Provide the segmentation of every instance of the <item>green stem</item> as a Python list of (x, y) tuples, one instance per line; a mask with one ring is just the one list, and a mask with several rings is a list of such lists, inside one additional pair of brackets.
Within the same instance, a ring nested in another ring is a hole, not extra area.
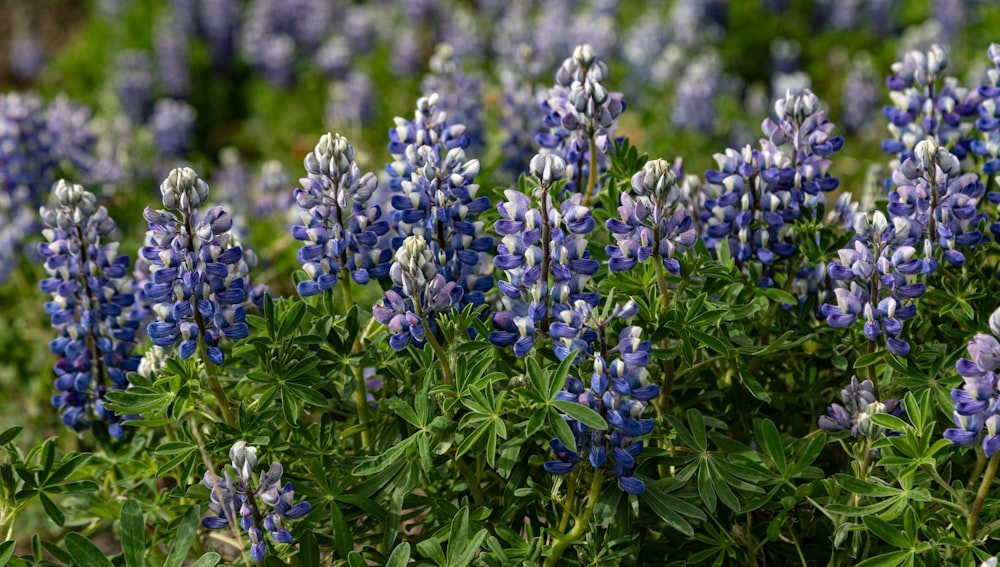
[[(879, 397), (879, 388), (875, 365), (871, 364), (867, 367), (868, 379), (872, 382), (874, 389), (874, 394), (877, 400)], [(870, 354), (876, 352), (877, 348), (875, 341), (869, 341), (868, 352)]]
[(486, 500), (476, 476), (471, 468), (463, 461), (458, 457), (453, 455), (453, 459), (458, 467), (468, 486), (474, 502), (479, 507), (485, 506)]
[[(357, 409), (358, 422), (361, 427), (360, 438), (362, 448), (371, 447), (367, 393), (362, 369), (355, 365), (350, 365), (355, 378), (356, 384), (354, 393)], [(341, 273), (341, 281), (345, 311), (345, 317), (350, 316), (350, 312), (354, 304), (351, 289), (348, 270), (344, 268)], [(362, 346), (360, 335), (356, 335), (352, 350), (352, 355), (361, 352)]]
[(967, 537), (971, 540), (975, 539), (977, 535), (980, 512), (985, 499), (988, 493), (998, 466), (1000, 462), (1000, 452), (995, 452), (989, 460), (989, 463), (976, 496), (976, 498), (970, 511), (967, 528)]
[(587, 185), (582, 202), (583, 207), (589, 206), (593, 191), (596, 184), (597, 174), (597, 149), (595, 140), (593, 135), (588, 137), (589, 147), (589, 168)]
[(603, 469), (595, 469), (592, 480), (586, 507), (580, 515), (576, 517), (573, 529), (562, 537), (557, 539), (553, 545), (551, 554), (545, 560), (544, 567), (555, 567), (566, 549), (582, 537), (588, 528), (597, 501), (600, 495), (603, 478)]
[(454, 383), (453, 375), (446, 353), (434, 335), (429, 323), (424, 315), (421, 303), (418, 294), (414, 294), (413, 301), (414, 307), (417, 315), (421, 320), (427, 340), (433, 350), (441, 363), (445, 384), (450, 385)]
[[(669, 310), (669, 300), (667, 283), (664, 274), (664, 269), (662, 265), (662, 261), (658, 256), (654, 255), (653, 260), (654, 267), (657, 279), (657, 283), (660, 294), (661, 304), (664, 313)], [(654, 242), (659, 242), (658, 227), (654, 236)]]
[(558, 527), (559, 533), (565, 533), (568, 526), (569, 519), (574, 503), (577, 484), (581, 469), (578, 467), (570, 474), (567, 486), (567, 493), (563, 511)]
[(933, 478), (953, 499), (956, 504), (962, 507), (963, 512), (967, 512), (967, 508), (965, 498), (941, 477), (939, 472), (934, 466), (927, 466), (926, 468)]
[[(199, 347), (211, 388), (221, 409), (225, 423), (229, 425), (235, 425), (235, 420), (230, 407), (230, 402), (223, 389), (219, 381), (216, 369), (214, 363), (207, 357), (207, 346), (203, 339), (199, 341)], [(196, 315), (200, 320), (200, 315), (196, 310)]]

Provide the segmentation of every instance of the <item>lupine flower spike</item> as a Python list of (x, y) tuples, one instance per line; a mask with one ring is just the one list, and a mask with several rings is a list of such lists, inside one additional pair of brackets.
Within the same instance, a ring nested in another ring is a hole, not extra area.
[(865, 336), (872, 342), (883, 335), (890, 351), (900, 356), (907, 356), (911, 345), (900, 337), (904, 321), (916, 315), (916, 305), (911, 301), (923, 295), (926, 289), (925, 283), (915, 280), (926, 268), (926, 263), (918, 257), (916, 249), (912, 246), (896, 244), (903, 238), (898, 231), (893, 229), (884, 215), (877, 211), (870, 217), (861, 214), (854, 216), (856, 238), (848, 247), (839, 251), (839, 259), (830, 263), (827, 268), (828, 276), (839, 285), (834, 291), (838, 303), (823, 305), (821, 314), (832, 328), (846, 328), (860, 318), (864, 321), (863, 328)]
[(61, 180), (53, 188), (53, 206), (40, 208), (44, 228), (41, 232), (47, 241), (39, 245), (39, 252), (45, 260), (45, 270), (49, 277), (40, 283), (41, 290), (52, 295), (52, 300), (44, 306), (60, 336), (50, 343), (51, 352), (61, 357), (54, 367), (58, 393), (52, 399), (53, 405), (61, 411), (63, 424), (76, 431), (84, 431), (97, 419), (105, 421), (112, 437), (119, 439), (123, 437), (122, 417), (104, 408), (104, 395), (111, 389), (124, 389), (128, 387), (127, 373), (138, 370), (140, 357), (132, 354), (139, 322), (130, 315), (136, 300), (128, 273), (129, 257), (118, 253), (118, 243), (107, 240), (116, 228), (104, 207), (97, 205), (95, 196), (77, 185)]
[(694, 245), (698, 233), (693, 226), (691, 216), (683, 209), (674, 210), (679, 198), (679, 192), (676, 175), (669, 163), (661, 159), (648, 162), (631, 179), (632, 194), (621, 193), (618, 211), (621, 219), (613, 218), (607, 221), (607, 228), (616, 241), (616, 245), (607, 245), (606, 250), (609, 257), (608, 267), (613, 272), (626, 271), (653, 256), (663, 306), (667, 306), (667, 291), (663, 269), (675, 276), (680, 274), (680, 264), (675, 256)]
[(214, 207), (199, 218), (199, 208), (208, 198), (208, 185), (190, 168), (174, 169), (160, 187), (165, 210), (157, 210), (147, 207), (144, 214), (149, 226), (147, 237), (150, 243), (139, 251), (150, 264), (151, 281), (145, 284), (144, 292), (154, 304), (157, 321), (148, 324), (147, 332), (155, 345), (163, 347), (178, 345), (179, 356), (185, 360), (199, 349), (199, 336), (207, 357), (212, 364), (222, 366), (225, 357), (219, 343), (223, 337), (234, 341), (249, 336), (245, 319), (246, 281), (239, 269), (244, 250), (232, 244), (232, 218), (220, 207)]
[(955, 404), (953, 419), (956, 427), (944, 431), (944, 437), (956, 445), (969, 445), (976, 442), (985, 427), (986, 433), (981, 442), (986, 457), (992, 457), (1000, 448), (1000, 408), (997, 403), (998, 395), (996, 370), (1000, 365), (1000, 343), (997, 339), (1000, 335), (1000, 308), (994, 311), (989, 320), (990, 334), (983, 333), (975, 335), (968, 345), (967, 351), (970, 358), (961, 358), (956, 364), (956, 370), (964, 380), (963, 387), (952, 390), (951, 396)]
[(537, 185), (539, 208), (532, 208), (532, 199), (513, 188), (505, 191), (507, 201), (497, 205), (501, 218), (496, 222), (495, 229), (502, 237), (494, 264), (506, 274), (508, 280), (499, 282), (504, 310), (493, 315), (494, 332), (490, 333), (490, 342), (499, 347), (513, 347), (517, 357), (524, 357), (533, 347), (536, 327), (543, 333), (548, 333), (550, 321), (558, 304), (570, 305), (579, 299), (595, 307), (601, 298), (595, 293), (585, 291), (586, 286), (600, 265), (588, 252), (586, 235), (593, 231), (595, 224), (589, 209), (581, 204), (583, 195), (571, 194), (557, 209), (553, 193), (555, 185), (567, 172), (566, 164), (558, 155), (538, 154), (531, 160), (531, 175)]
[(365, 285), (372, 277), (381, 278), (387, 277), (391, 252), (380, 248), (379, 239), (389, 231), (389, 223), (382, 218), (382, 209), (377, 205), (369, 205), (369, 201), (377, 186), (377, 181), (373, 173), (361, 174), (354, 160), (355, 149), (344, 136), (327, 134), (322, 137), (314, 149), (305, 159), (305, 166), (308, 176), (300, 180), (302, 187), (295, 190), (295, 198), (300, 208), (300, 224), (291, 228), (294, 239), (305, 242), (298, 255), (309, 280), (298, 283), (298, 292), (305, 297), (315, 295), (333, 288), (339, 278), (343, 279), (344, 290), (349, 293), (349, 284), (345, 278), (348, 274), (357, 284)]
[(590, 44), (576, 46), (571, 57), (565, 59), (556, 74), (556, 85), (549, 90), (548, 97), (541, 105), (545, 114), (543, 123), (547, 130), (535, 138), (544, 151), (558, 155), (566, 162), (568, 169), (568, 191), (582, 193), (582, 205), (588, 205), (595, 192), (601, 189), (596, 183), (601, 169), (605, 167), (606, 154), (611, 147), (618, 119), (626, 107), (622, 93), (608, 91), (602, 84), (608, 74), (607, 64), (597, 57)]
[(643, 494), (646, 485), (634, 475), (644, 442), (635, 438), (649, 434), (654, 426), (654, 420), (641, 418), (648, 403), (659, 395), (660, 386), (648, 384), (649, 375), (645, 368), (649, 361), (650, 341), (641, 339), (641, 329), (636, 326), (627, 326), (619, 333), (617, 346), (608, 350), (607, 327), (612, 320), (629, 320), (638, 313), (638, 305), (633, 301), (615, 307), (610, 314), (599, 316), (587, 302), (577, 301), (572, 308), (558, 307), (556, 320), (551, 327), (555, 353), (562, 360), (572, 352), (577, 352), (577, 359), (593, 369), (588, 383), (574, 376), (567, 377), (564, 390), (557, 394), (557, 399), (581, 404), (601, 415), (610, 427), (606, 430), (592, 429), (572, 418), (564, 417), (574, 435), (577, 451), (573, 452), (557, 439), (551, 439), (550, 446), (558, 459), (544, 463), (545, 471), (555, 474), (565, 474), (572, 471), (580, 461), (587, 460), (594, 469), (602, 468), (610, 455), (620, 489), (631, 494)]
[(262, 562), (268, 551), (264, 531), (269, 533), (274, 542), (290, 545), (294, 543), (292, 535), (285, 525), (287, 521), (301, 518), (313, 510), (308, 501), (294, 503), (295, 493), (292, 482), (281, 483), (283, 467), (274, 461), (267, 470), (261, 471), (256, 483), (253, 476), (258, 464), (257, 447), (248, 446), (245, 441), (239, 441), (234, 444), (229, 453), (232, 469), (224, 471), (221, 477), (207, 470), (202, 481), (212, 491), (209, 507), (213, 514), (202, 519), (203, 526), (210, 529), (222, 529), (237, 525), (249, 535), (251, 557), (256, 562)]

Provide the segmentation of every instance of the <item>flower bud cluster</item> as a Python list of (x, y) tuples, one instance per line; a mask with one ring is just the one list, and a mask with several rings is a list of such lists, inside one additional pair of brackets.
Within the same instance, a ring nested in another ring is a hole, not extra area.
[(51, 352), (61, 357), (54, 367), (57, 393), (52, 399), (53, 405), (60, 410), (64, 424), (77, 432), (90, 427), (95, 418), (106, 422), (110, 434), (118, 440), (123, 436), (122, 417), (103, 408), (105, 393), (111, 389), (124, 389), (128, 387), (127, 373), (138, 369), (141, 357), (133, 355), (139, 321), (132, 316), (135, 297), (128, 271), (129, 256), (118, 254), (118, 242), (109, 240), (116, 228), (104, 207), (97, 204), (95, 196), (78, 186), (59, 179), (53, 190), (52, 206), (40, 209), (45, 242), (39, 245), (39, 253), (45, 260), (44, 267), (48, 277), (40, 282), (40, 289), (53, 297), (44, 307), (60, 336), (50, 343)]
[(504, 309), (493, 316), (494, 331), (489, 336), (491, 342), (498, 347), (513, 347), (517, 357), (524, 357), (533, 347), (536, 327), (540, 324), (543, 332), (548, 332), (548, 321), (558, 304), (568, 305), (580, 300), (596, 307), (600, 298), (596, 293), (584, 291), (600, 263), (591, 257), (587, 249), (587, 235), (596, 228), (590, 209), (580, 204), (583, 196), (573, 193), (557, 207), (552, 194), (555, 184), (563, 178), (567, 171), (566, 163), (556, 155), (538, 154), (531, 161), (531, 172), (540, 194), (536, 209), (531, 198), (520, 191), (509, 189), (505, 191), (506, 201), (497, 205), (501, 217), (495, 224), (495, 231), (502, 236), (494, 263), (508, 278), (498, 283)]
[(396, 288), (386, 291), (383, 301), (373, 307), (373, 317), (388, 328), (390, 333), (390, 346), (397, 351), (402, 350), (412, 342), (419, 347), (425, 342), (425, 334), (431, 327), (435, 313), (447, 311), (460, 302), (463, 296), (463, 288), (453, 281), (447, 281), (438, 271), (433, 252), (421, 235), (414, 235), (406, 238), (396, 252), (394, 261), (390, 269), (390, 276)]
[(310, 279), (297, 284), (299, 293), (304, 296), (316, 295), (332, 288), (340, 277), (350, 273), (352, 279), (363, 286), (373, 278), (387, 277), (391, 253), (379, 247), (379, 238), (389, 232), (389, 223), (382, 218), (382, 208), (377, 205), (368, 205), (377, 187), (377, 181), (373, 173), (362, 174), (354, 160), (354, 148), (344, 136), (327, 134), (322, 136), (315, 148), (305, 159), (305, 167), (309, 176), (300, 180), (302, 187), (295, 190), (295, 199), (300, 208), (300, 223), (292, 228), (292, 237), (305, 243), (297, 255)]
[(954, 420), (956, 427), (946, 430), (943, 435), (955, 445), (969, 445), (977, 441), (984, 427), (987, 433), (982, 440), (982, 446), (986, 456), (990, 457), (1000, 449), (1000, 407), (998, 407), (998, 398), (996, 370), (1000, 365), (1000, 343), (997, 339), (1000, 334), (1000, 307), (990, 317), (989, 324), (992, 334), (979, 333), (969, 342), (967, 350), (969, 357), (960, 359), (956, 364), (956, 369), (964, 381), (963, 387), (952, 390), (951, 397), (955, 403)]
[(568, 416), (564, 416), (574, 436), (578, 451), (572, 453), (559, 439), (551, 439), (550, 446), (558, 459), (544, 463), (545, 471), (554, 474), (570, 473), (581, 460), (587, 459), (593, 468), (603, 468), (610, 453), (620, 488), (629, 494), (642, 494), (645, 490), (645, 484), (633, 475), (644, 443), (634, 438), (649, 434), (654, 427), (654, 420), (641, 418), (648, 403), (659, 395), (660, 387), (649, 383), (648, 366), (651, 344), (641, 338), (641, 328), (627, 325), (619, 334), (617, 346), (607, 351), (606, 326), (614, 319), (632, 319), (639, 309), (633, 300), (615, 308), (609, 317), (598, 317), (587, 302), (577, 301), (572, 308), (560, 306), (551, 329), (556, 353), (562, 360), (572, 352), (578, 352), (576, 359), (592, 369), (589, 384), (573, 375), (567, 377), (564, 389), (557, 394), (557, 399), (581, 404), (600, 414), (610, 427), (606, 430), (593, 429)]
[[(544, 115), (543, 124), (547, 130), (537, 135), (536, 140), (543, 150), (558, 155), (565, 160), (569, 169), (567, 191), (583, 191), (583, 181), (591, 175), (589, 169), (591, 161), (598, 160), (598, 168), (606, 168), (606, 154), (611, 147), (618, 119), (626, 107), (622, 93), (608, 91), (603, 85), (608, 73), (607, 64), (598, 58), (590, 44), (576, 46), (571, 57), (564, 60), (556, 74), (556, 84), (549, 90), (547, 99), (542, 104)], [(600, 155), (592, 157), (589, 152), (596, 150)]]
[(606, 223), (608, 231), (616, 239), (616, 244), (605, 246), (609, 259), (608, 267), (613, 272), (629, 271), (637, 264), (655, 256), (671, 274), (679, 275), (680, 265), (674, 255), (693, 246), (697, 239), (697, 232), (687, 211), (676, 206), (680, 196), (677, 175), (668, 162), (660, 159), (647, 162), (631, 179), (632, 194), (621, 193), (618, 211), (621, 219), (611, 218)]
[(980, 223), (986, 220), (986, 215), (978, 210), (980, 199), (986, 194), (984, 185), (973, 172), (963, 174), (958, 158), (947, 149), (939, 145), (933, 137), (916, 143), (912, 157), (906, 159), (892, 174), (892, 183), (896, 186), (889, 194), (888, 212), (893, 223), (906, 228), (907, 237), (902, 243), (915, 247), (922, 246), (932, 272), (937, 266), (937, 251), (941, 249), (943, 258), (952, 266), (961, 267), (965, 262), (965, 255), (960, 249), (968, 249), (985, 242), (987, 238), (979, 228)]
[(841, 398), (843, 405), (833, 403), (827, 410), (827, 414), (820, 417), (818, 421), (820, 428), (832, 432), (850, 430), (853, 437), (863, 436), (870, 441), (889, 434), (886, 429), (874, 423), (872, 416), (876, 414), (887, 414), (902, 418), (903, 410), (897, 399), (889, 399), (883, 403), (877, 399), (873, 382), (869, 380), (859, 381), (856, 376), (852, 376), (850, 384), (841, 391)]
[(150, 279), (142, 289), (152, 303), (157, 319), (146, 327), (154, 346), (169, 347), (179, 344), (180, 358), (187, 359), (198, 349), (198, 337), (202, 339), (209, 362), (221, 366), (225, 355), (219, 345), (222, 338), (236, 340), (248, 336), (244, 303), (247, 298), (246, 264), (241, 265), (244, 255), (242, 248), (235, 245), (231, 234), (232, 222), (230, 215), (217, 205), (199, 218), (199, 207), (208, 197), (208, 185), (190, 168), (173, 169), (160, 187), (165, 210), (145, 209), (144, 216), (148, 223), (147, 240), (149, 244), (141, 248), (140, 255), (150, 263)]
[(425, 239), (433, 256), (437, 271), (446, 281), (459, 283), (465, 302), (478, 306), (485, 301), (485, 292), (493, 287), (491, 256), (493, 237), (485, 233), (484, 223), (476, 217), (491, 207), (489, 197), (477, 195), (480, 188), (474, 181), (481, 169), (480, 160), (467, 158), (464, 149), (468, 144), (464, 126), (451, 123), (443, 112), (437, 110), (438, 96), (433, 94), (418, 100), (416, 117), (413, 123), (397, 118), (397, 128), (390, 131), (390, 149), (396, 161), (386, 166), (390, 173), (391, 202), (399, 235), (392, 239), (392, 249), (398, 248), (406, 237), (419, 236)]
[(209, 507), (213, 514), (202, 519), (203, 527), (210, 529), (224, 529), (237, 524), (247, 533), (250, 541), (250, 555), (255, 562), (262, 562), (267, 552), (267, 545), (263, 531), (269, 532), (274, 542), (290, 545), (295, 542), (284, 522), (301, 518), (313, 510), (308, 501), (294, 503), (295, 495), (293, 483), (289, 481), (282, 485), (283, 468), (280, 463), (272, 462), (268, 469), (261, 471), (255, 483), (254, 472), (258, 465), (257, 447), (248, 446), (245, 441), (239, 441), (234, 444), (229, 453), (232, 469), (224, 471), (221, 477), (207, 470), (202, 481), (211, 491)]
[(892, 74), (886, 80), (892, 104), (883, 108), (883, 115), (889, 122), (888, 128), (891, 138), (883, 141), (882, 148), (887, 153), (896, 155), (900, 161), (910, 157), (917, 143), (929, 137), (934, 139), (961, 159), (966, 155), (970, 140), (968, 135), (971, 125), (964, 123), (964, 119), (975, 114), (978, 101), (978, 91), (963, 88), (956, 79), (943, 77), (948, 64), (948, 55), (941, 46), (934, 44), (928, 51), (912, 50), (906, 53), (901, 60), (892, 65)]
[(827, 265), (827, 274), (838, 286), (834, 291), (837, 304), (824, 304), (819, 311), (832, 328), (846, 328), (860, 318), (864, 321), (863, 328), (865, 335), (871, 342), (884, 335), (889, 351), (905, 357), (910, 351), (910, 344), (900, 338), (903, 322), (916, 314), (916, 305), (911, 301), (922, 296), (926, 290), (925, 284), (916, 280), (927, 268), (926, 261), (920, 258), (915, 247), (897, 243), (906, 239), (898, 231), (899, 224), (894, 228), (881, 212), (875, 212), (870, 222), (866, 215), (855, 215), (855, 238), (848, 247), (838, 251), (839, 258)]

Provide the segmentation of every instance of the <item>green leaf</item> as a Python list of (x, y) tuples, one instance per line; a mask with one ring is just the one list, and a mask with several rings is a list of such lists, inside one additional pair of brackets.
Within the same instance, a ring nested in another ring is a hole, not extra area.
[(770, 403), (771, 398), (765, 389), (746, 367), (740, 359), (737, 364), (738, 374), (743, 384), (754, 397), (759, 400), (766, 403)]
[(282, 414), (287, 424), (293, 428), (297, 428), (298, 408), (293, 397), (286, 389), (282, 388), (281, 403)]
[(893, 415), (882, 413), (871, 414), (872, 421), (879, 425), (890, 429), (896, 432), (904, 432), (909, 426), (905, 421)]
[(265, 294), (264, 299), (264, 309), (267, 326), (268, 335), (270, 336), (272, 340), (276, 338), (275, 331), (275, 317), (273, 300), (269, 294)]
[(566, 422), (556, 409), (550, 407), (547, 412), (550, 426), (553, 430), (557, 439), (561, 442), (568, 448), (570, 452), (576, 452), (577, 448), (574, 435)]
[(4, 445), (8, 443), (14, 439), (20, 434), (23, 429), (23, 426), (13, 426), (3, 431), (0, 435), (0, 445)]
[(393, 547), (400, 528), (400, 521), (403, 503), (403, 495), (401, 490), (395, 490), (392, 494), (389, 500), (389, 504), (386, 511), (385, 528), (382, 541), (383, 549), (388, 549)]
[(409, 437), (389, 449), (380, 455), (369, 459), (356, 466), (352, 471), (352, 475), (357, 476), (368, 476), (380, 472), (396, 462), (408, 449), (415, 441), (415, 437)]
[(298, 538), (299, 548), (298, 559), (302, 567), (319, 567), (320, 563), (320, 559), (318, 543), (312, 530), (307, 530)]
[(292, 336), (294, 331), (299, 327), (305, 314), (306, 307), (305, 303), (299, 300), (294, 300), (291, 308), (282, 316), (280, 325), (277, 332), (277, 336), (281, 338), (286, 338)]
[(724, 341), (707, 333), (690, 328), (686, 331), (693, 337), (703, 344), (720, 354), (727, 357), (731, 357), (731, 351)]
[(787, 463), (779, 434), (775, 425), (770, 419), (765, 419), (757, 422), (757, 438), (763, 451), (771, 458), (779, 472), (783, 475), (786, 473)]
[(72, 532), (66, 535), (65, 542), (67, 549), (73, 557), (77, 564), (83, 567), (113, 567), (113, 564), (97, 546), (89, 540), (76, 532)]
[(912, 543), (907, 540), (900, 532), (885, 521), (875, 516), (867, 516), (862, 518), (862, 520), (866, 527), (875, 535), (891, 545), (898, 548), (905, 549), (912, 547)]
[(397, 545), (387, 560), (386, 567), (404, 567), (409, 561), (411, 550), (410, 545), (407, 541)]
[[(207, 552), (194, 562), (191, 567), (214, 567), (221, 562), (222, 558), (221, 555), (215, 552)], [(301, 558), (301, 551), (300, 556)]]
[(865, 481), (846, 474), (835, 474), (834, 479), (840, 486), (848, 490), (861, 496), (866, 496), (878, 498), (894, 497), (904, 493), (901, 489)]
[(176, 534), (175, 538), (163, 567), (181, 567), (186, 558), (194, 542), (198, 529), (200, 511), (198, 506), (191, 506), (178, 522)]
[(548, 384), (547, 400), (555, 400), (556, 396), (563, 388), (572, 365), (576, 357), (577, 351), (574, 350), (569, 353), (557, 368), (555, 373), (551, 376), (551, 380)]
[(701, 520), (705, 520), (705, 515), (700, 509), (669, 494), (661, 487), (647, 482), (647, 489), (640, 502), (648, 505), (656, 515), (670, 526), (688, 537), (694, 537), (694, 531), (691, 525), (682, 516), (692, 517)]
[(80, 467), (89, 461), (92, 455), (89, 453), (80, 453), (73, 456), (61, 464), (59, 468), (46, 479), (44, 485), (51, 485), (59, 483), (67, 478)]
[(761, 288), (759, 292), (770, 299), (778, 301), (782, 303), (793, 305), (798, 305), (798, 300), (790, 293), (778, 288)]
[(354, 547), (353, 536), (350, 529), (338, 504), (336, 502), (330, 507), (332, 523), (334, 532), (334, 546), (340, 557), (347, 557)]
[(351, 551), (348, 556), (348, 563), (349, 567), (368, 567), (368, 564), (365, 560), (361, 554), (355, 551)]
[(6, 565), (8, 562), (14, 551), (15, 543), (13, 540), (9, 540), (2, 543), (0, 543), (0, 565)]
[(886, 351), (878, 351), (861, 356), (854, 362), (854, 369), (858, 369), (870, 366), (879, 362), (884, 359), (886, 355)]
[(608, 429), (608, 425), (604, 418), (599, 414), (590, 408), (577, 403), (561, 400), (554, 400), (553, 405), (577, 421), (595, 430), (605, 431)]
[(873, 557), (865, 560), (857, 564), (856, 567), (895, 567), (904, 563), (912, 555), (907, 551), (898, 551)]
[(121, 540), (126, 567), (142, 567), (145, 550), (145, 524), (141, 507), (137, 501), (130, 499), (123, 505), (121, 513)]
[(61, 528), (65, 523), (65, 517), (63, 513), (59, 508), (44, 492), (40, 492), (39, 495), (41, 502), (48, 516)]

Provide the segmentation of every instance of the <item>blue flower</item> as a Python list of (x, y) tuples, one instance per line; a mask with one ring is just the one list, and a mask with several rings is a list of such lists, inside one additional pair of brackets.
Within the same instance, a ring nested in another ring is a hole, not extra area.
[[(555, 352), (561, 360), (575, 350), (577, 364), (588, 364), (591, 376), (588, 385), (573, 375), (567, 377), (563, 390), (557, 394), (557, 399), (580, 404), (600, 414), (609, 426), (609, 430), (594, 430), (568, 416), (564, 416), (575, 439), (578, 451), (574, 454), (556, 438), (549, 443), (558, 460), (545, 462), (545, 470), (553, 474), (565, 474), (574, 470), (578, 463), (585, 460), (594, 468), (603, 468), (610, 456), (620, 488), (631, 495), (645, 492), (645, 484), (634, 475), (644, 443), (634, 438), (650, 434), (654, 427), (654, 420), (641, 418), (648, 404), (660, 394), (659, 385), (648, 384), (649, 375), (645, 367), (649, 362), (650, 342), (641, 339), (641, 328), (634, 326), (625, 327), (619, 334), (617, 346), (607, 351), (606, 330), (611, 320), (629, 319), (637, 313), (635, 302), (631, 301), (599, 317), (588, 303), (578, 300), (572, 309), (560, 307), (551, 329)], [(608, 363), (606, 356), (618, 355)]]
[[(607, 169), (607, 159), (606, 152), (611, 148), (618, 119), (626, 107), (622, 93), (610, 92), (602, 84), (608, 73), (607, 64), (598, 58), (590, 44), (583, 44), (575, 47), (572, 56), (564, 60), (556, 74), (556, 84), (549, 90), (547, 99), (541, 103), (545, 115), (542, 122), (546, 130), (536, 135), (536, 142), (545, 151), (561, 157), (567, 165), (568, 170), (566, 190), (572, 192), (583, 192), (585, 183), (590, 175), (590, 162), (597, 163), (599, 170)], [(584, 195), (583, 202), (588, 204), (592, 195)], [(600, 184), (595, 184), (594, 191), (600, 191)], [(591, 156), (592, 151), (598, 155)]]
[(372, 278), (386, 278), (392, 253), (380, 247), (379, 239), (390, 231), (388, 222), (382, 219), (382, 209), (377, 205), (368, 204), (378, 185), (374, 174), (368, 173), (362, 176), (354, 160), (354, 149), (344, 136), (328, 134), (322, 137), (316, 147), (304, 160), (308, 177), (301, 180), (302, 188), (295, 190), (295, 199), (300, 209), (301, 224), (292, 227), (292, 237), (305, 243), (298, 253), (298, 257), (310, 279), (299, 283), (298, 290), (302, 296), (311, 296), (333, 288), (339, 278), (349, 273), (356, 283), (364, 285)]
[(261, 472), (255, 484), (253, 475), (258, 463), (256, 447), (249, 446), (243, 441), (237, 441), (230, 450), (231, 471), (224, 471), (221, 477), (207, 470), (202, 481), (211, 491), (209, 507), (213, 514), (202, 519), (202, 524), (209, 529), (225, 529), (235, 522), (249, 535), (251, 556), (256, 563), (264, 560), (267, 548), (264, 531), (268, 532), (276, 543), (294, 544), (290, 531), (285, 526), (285, 521), (302, 518), (313, 509), (307, 501), (294, 503), (295, 492), (292, 482), (280, 483), (284, 468), (274, 461), (267, 470)]
[(493, 270), (491, 252), (494, 244), (492, 236), (486, 234), (483, 223), (477, 220), (478, 215), (492, 206), (488, 197), (478, 196), (479, 185), (474, 182), (481, 169), (480, 160), (467, 158), (464, 148), (470, 143), (465, 126), (447, 119), (447, 114), (438, 109), (438, 94), (432, 94), (418, 100), (414, 122), (397, 118), (397, 127), (391, 130), (389, 149), (395, 161), (387, 165), (392, 193), (393, 219), (400, 235), (392, 239), (392, 248), (398, 248), (406, 237), (417, 235), (426, 240), (432, 253), (437, 272), (448, 282), (456, 282), (463, 291), (463, 302), (478, 305), (485, 303), (485, 293), (493, 287)]
[(166, 210), (145, 209), (144, 216), (150, 226), (146, 236), (149, 243), (139, 251), (149, 264), (150, 280), (145, 283), (143, 291), (154, 305), (157, 321), (148, 324), (147, 331), (155, 346), (171, 347), (177, 344), (181, 358), (188, 358), (197, 350), (199, 336), (204, 343), (209, 361), (216, 365), (223, 365), (224, 357), (220, 344), (221, 339), (238, 340), (249, 335), (244, 304), (247, 298), (247, 281), (242, 248), (233, 244), (231, 217), (220, 207), (213, 207), (198, 220), (198, 208), (207, 198), (209, 186), (190, 168), (174, 169), (160, 187)]
[(861, 435), (873, 440), (887, 434), (886, 430), (872, 422), (871, 415), (879, 413), (883, 413), (899, 417), (903, 416), (903, 409), (897, 400), (891, 399), (883, 403), (876, 398), (874, 383), (870, 380), (859, 382), (856, 376), (852, 376), (850, 384), (841, 391), (841, 399), (843, 405), (834, 403), (827, 409), (827, 415), (821, 416), (818, 421), (818, 425), (824, 430), (834, 432), (849, 429), (853, 437)]
[(133, 315), (135, 297), (128, 271), (129, 257), (118, 253), (118, 243), (107, 240), (117, 228), (104, 207), (97, 205), (95, 196), (79, 186), (60, 180), (53, 189), (53, 206), (40, 208), (46, 242), (39, 245), (39, 253), (45, 260), (45, 270), (49, 277), (40, 282), (40, 288), (53, 297), (44, 307), (60, 335), (50, 343), (50, 351), (61, 357), (54, 367), (57, 393), (52, 399), (53, 405), (60, 410), (64, 424), (77, 432), (90, 427), (95, 418), (106, 422), (111, 436), (119, 440), (124, 435), (122, 417), (104, 408), (105, 394), (112, 389), (128, 388), (127, 373), (138, 370), (140, 357), (132, 354), (139, 322)]
[(820, 314), (832, 328), (847, 328), (861, 318), (865, 335), (871, 342), (884, 335), (889, 351), (905, 357), (910, 351), (910, 345), (900, 338), (903, 322), (916, 314), (916, 305), (911, 301), (923, 295), (926, 289), (925, 284), (916, 280), (919, 274), (925, 272), (927, 263), (919, 257), (912, 246), (892, 244), (901, 239), (898, 232), (890, 228), (888, 221), (882, 213), (876, 211), (870, 223), (866, 215), (855, 215), (856, 238), (850, 246), (839, 251), (839, 258), (828, 265), (826, 274), (839, 286), (833, 290), (837, 303), (822, 305)]

